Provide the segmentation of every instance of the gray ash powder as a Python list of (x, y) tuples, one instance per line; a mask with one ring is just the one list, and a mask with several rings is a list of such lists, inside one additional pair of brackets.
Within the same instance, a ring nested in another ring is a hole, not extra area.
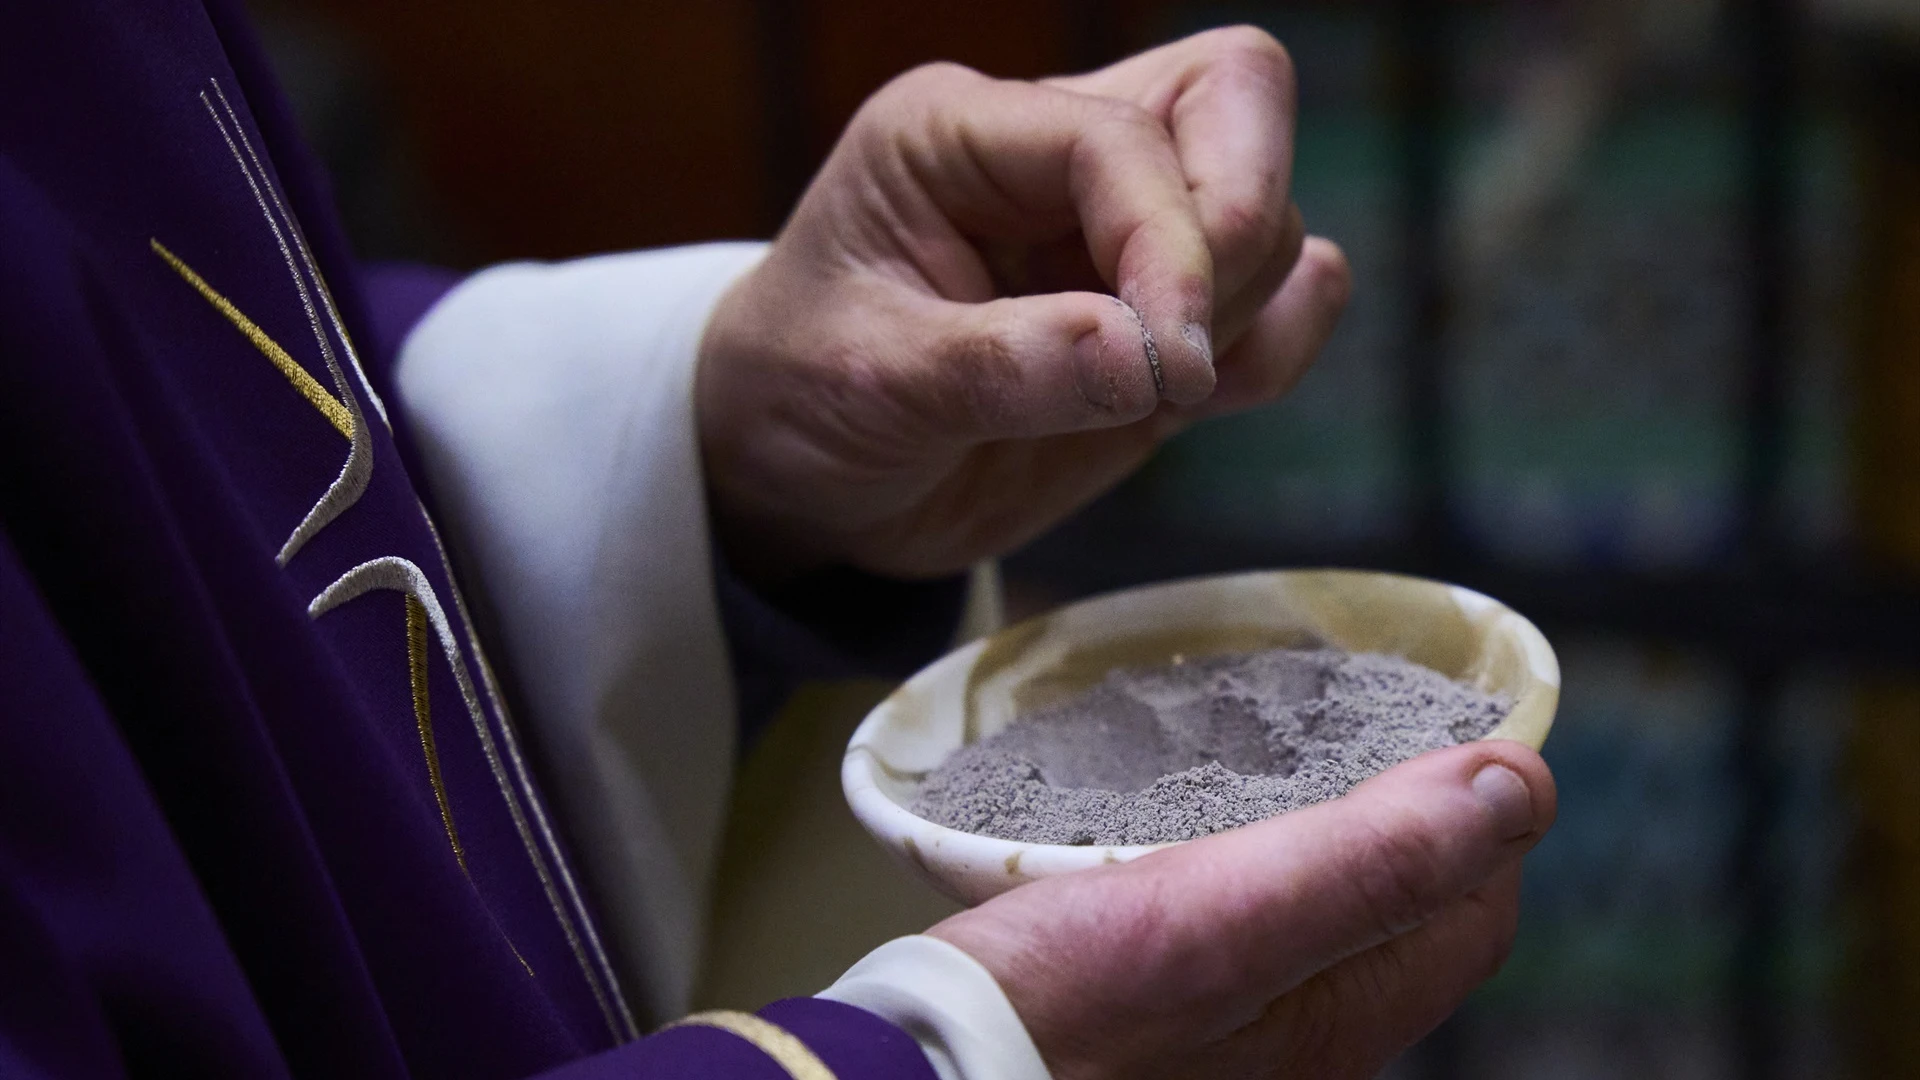
[(919, 817), (963, 831), (1035, 843), (1122, 845), (1180, 841), (1220, 831), (1342, 795), (1366, 778), (1421, 753), (1470, 741), (1494, 729), (1512, 704), (1400, 658), (1327, 649), (1281, 649), (1198, 659), (1155, 668), (1118, 669), (1080, 695), (1021, 717), (1002, 731), (954, 753), (926, 779), (911, 810)]

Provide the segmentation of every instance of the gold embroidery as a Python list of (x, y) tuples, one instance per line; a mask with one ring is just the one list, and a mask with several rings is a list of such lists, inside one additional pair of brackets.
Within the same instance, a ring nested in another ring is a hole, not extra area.
[(411, 595), (405, 595), (405, 603), (407, 648), (413, 707), (430, 782), (451, 847), (463, 872), (467, 870), (465, 853), (456, 829), (441, 771), (432, 725), (428, 684), (428, 656), (427, 647), (428, 615), (423, 606)]
[[(481, 740), (500, 790), (564, 936), (616, 1040), (629, 1041), (639, 1038), (639, 1031), (581, 895), (554, 836), (519, 749), (507, 707), (458, 586), (458, 582), (437, 529), (424, 504), (417, 504), (451, 587), (452, 596), (467, 642), (500, 729), (500, 740), (515, 771), (533, 821), (548, 847), (560, 885), (564, 885), (581, 925), (578, 932), (557, 892), (555, 878), (528, 826), (527, 817), (501, 765), (500, 755), (490, 740)], [(521, 963), (532, 977), (535, 972), (522, 956)]]
[(715, 1010), (693, 1014), (667, 1027), (707, 1026), (724, 1030), (748, 1041), (782, 1068), (795, 1080), (838, 1080), (830, 1068), (801, 1040), (786, 1030), (756, 1015), (729, 1010)]
[(160, 242), (150, 238), (150, 247), (233, 325), (274, 365), (302, 396), (306, 399), (347, 438), (353, 438), (354, 424), (352, 413), (294, 360), (283, 348)]
[(530, 978), (538, 978), (530, 964), (520, 953), (511, 940), (505, 936), (504, 930), (502, 930), (502, 939), (508, 946), (515, 958), (522, 966)]
[[(424, 572), (413, 562), (397, 556), (386, 556), (365, 562), (348, 571), (308, 603), (308, 615), (316, 620), (335, 608), (376, 589), (401, 592), (407, 601), (410, 674), (414, 672), (416, 703), (424, 693), (426, 632), (430, 628), (440, 644), (488, 758), (497, 756), (473, 684), (461, 658), (447, 616)], [(501, 928), (502, 937), (531, 978), (536, 974)], [(428, 747), (430, 777), (438, 774), (437, 755)], [(444, 815), (449, 811), (436, 778), (436, 795), (442, 797), (441, 807)], [(463, 853), (456, 838), (455, 852), (465, 870)], [(420, 628), (416, 639), (414, 618), (417, 613)], [(423, 726), (423, 746), (428, 745), (426, 731)], [(446, 822), (452, 839), (450, 814)]]
[[(349, 384), (321, 322), (324, 315), (365, 395), (384, 422), (388, 416), (364, 369), (304, 234), (218, 81), (211, 78), (199, 98), (230, 151), (282, 255), (335, 387), (331, 395), (276, 343), (154, 238), (151, 248), (244, 334), (352, 444), (340, 475), (284, 544), (275, 561), (283, 566), (319, 531), (352, 506), (366, 488), (372, 465), (372, 448), (360, 399)], [(463, 871), (467, 868), (439, 771), (425, 695), (424, 630), (431, 626), (442, 643), (498, 787), (557, 920), (615, 1038), (637, 1038), (637, 1029), (595, 928), (555, 842), (512, 739), (510, 722), (463, 605), (459, 608), (468, 640), (501, 724), (502, 734), (547, 846), (543, 849), (530, 831), (524, 811), (507, 776), (443, 612), (423, 574), (407, 563), (413, 572), (404, 576), (421, 591), (409, 606), (409, 672), (413, 679), (417, 720), (427, 720), (420, 731), (444, 825)], [(561, 901), (543, 855), (552, 858), (572, 902), (571, 910)], [(538, 976), (501, 928), (504, 941), (531, 978)], [(453, 575), (442, 549), (439, 554), (451, 582)]]
[[(276, 563), (284, 567), (314, 536), (356, 503), (367, 487), (372, 468), (372, 445), (357, 397), (350, 389), (317, 313), (306, 279), (309, 274), (318, 280), (318, 269), (309, 262), (304, 275), (296, 261), (285, 234), (295, 225), (290, 215), (286, 215), (288, 230), (283, 230), (262, 189), (273, 190), (272, 180), (262, 169), (257, 177), (248, 163), (260, 164), (245, 129), (236, 119), (232, 131), (228, 127), (205, 90), (198, 95), (212, 122), (226, 144), (280, 250), (337, 393), (351, 418), (349, 454), (337, 478), (292, 532), (276, 556)], [(209, 85), (225, 101), (216, 81), (209, 78)], [(273, 202), (279, 206), (277, 190)]]

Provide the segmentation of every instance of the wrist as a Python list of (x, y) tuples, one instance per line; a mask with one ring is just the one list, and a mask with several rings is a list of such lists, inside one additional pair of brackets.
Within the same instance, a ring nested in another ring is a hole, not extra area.
[(765, 262), (736, 279), (717, 303), (702, 336), (695, 360), (694, 405), (697, 439), (714, 540), (737, 575), (759, 588), (774, 588), (828, 565), (832, 555), (802, 540), (806, 531), (783, 519), (769, 495), (784, 485), (777, 466), (779, 435), (778, 391), (767, 384), (780, 379), (778, 364), (768, 362), (778, 344), (766, 323), (769, 304), (761, 284)]

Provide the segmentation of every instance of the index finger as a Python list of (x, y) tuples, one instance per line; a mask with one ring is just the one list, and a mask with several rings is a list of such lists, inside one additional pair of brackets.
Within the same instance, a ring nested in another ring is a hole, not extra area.
[(1134, 105), (1036, 84), (998, 81), (950, 64), (909, 74), (895, 92), (914, 115), (910, 123), (882, 125), (905, 133), (896, 145), (910, 173), (942, 213), (964, 234), (1032, 241), (1077, 220), (1099, 274), (1143, 321), (1142, 353), (1162, 397), (1183, 404), (1204, 400), (1214, 386), (1210, 329), (1214, 296), (1212, 256), (1172, 138), (1163, 125)]
[(1218, 294), (1231, 297), (1253, 278), (1286, 236), (1297, 102), (1296, 84), (1291, 58), (1277, 39), (1257, 28), (1242, 26), (1204, 32), (1138, 55), (1088, 74), (1050, 81), (1061, 88), (1133, 102), (1169, 127), (1212, 253)]

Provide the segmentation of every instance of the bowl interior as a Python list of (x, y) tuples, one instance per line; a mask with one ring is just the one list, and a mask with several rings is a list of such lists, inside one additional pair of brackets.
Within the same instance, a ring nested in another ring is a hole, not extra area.
[(1153, 847), (1076, 847), (1030, 844), (956, 832), (910, 814), (920, 781), (958, 747), (995, 733), (1026, 712), (1083, 691), (1115, 667), (1165, 664), (1176, 659), (1280, 647), (1324, 646), (1401, 656), (1515, 702), (1507, 718), (1487, 738), (1511, 738), (1537, 748), (1543, 743), (1557, 704), (1560, 677), (1552, 649), (1532, 624), (1497, 601), (1457, 586), (1391, 574), (1319, 570), (1258, 572), (1170, 582), (1096, 597), (1021, 623), (948, 654), (913, 677), (868, 716), (850, 742), (842, 778), (852, 810), (870, 832), (940, 889), (971, 903), (1038, 876), (1136, 857)]

